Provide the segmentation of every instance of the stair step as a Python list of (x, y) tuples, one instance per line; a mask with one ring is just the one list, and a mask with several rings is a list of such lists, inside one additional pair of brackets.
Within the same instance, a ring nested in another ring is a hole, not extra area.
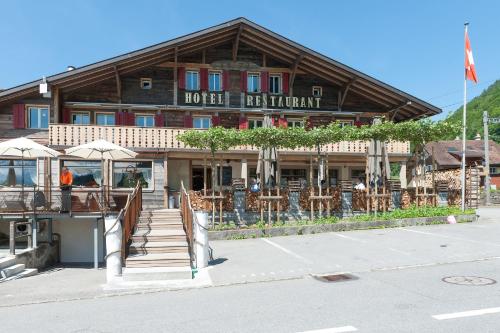
[(25, 265), (23, 264), (16, 264), (9, 267), (3, 268), (0, 272), (1, 277), (4, 278), (8, 278), (13, 276), (25, 270)]
[(1, 258), (0, 259), (0, 270), (1, 270), (5, 268), (16, 264), (16, 261), (15, 256), (9, 256)]
[(192, 279), (192, 270), (190, 266), (186, 265), (187, 266), (173, 267), (153, 267), (149, 268), (139, 267), (125, 267), (122, 274), (124, 281), (152, 281), (169, 280), (188, 279)]
[(181, 253), (159, 253), (141, 254), (129, 255), (126, 259), (126, 267), (169, 267), (190, 266), (190, 258), (187, 252), (183, 252)]
[(136, 228), (138, 229), (136, 230), (154, 230), (152, 229), (159, 230), (163, 229), (174, 230), (183, 230), (183, 225), (181, 224), (137, 224)]
[(186, 241), (172, 241), (170, 242), (142, 242), (132, 243), (129, 248), (129, 254), (140, 254), (163, 253), (171, 253), (188, 252), (188, 245)]

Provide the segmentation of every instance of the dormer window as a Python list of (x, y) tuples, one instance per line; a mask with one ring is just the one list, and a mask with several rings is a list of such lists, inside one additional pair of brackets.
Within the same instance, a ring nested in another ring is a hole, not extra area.
[(252, 93), (256, 93), (260, 92), (261, 87), (260, 82), (260, 74), (258, 73), (248, 73), (247, 80), (247, 92)]
[(280, 94), (282, 91), (282, 78), (280, 74), (270, 74), (269, 79), (269, 92), (272, 94)]
[(152, 79), (150, 78), (141, 78), (140, 81), (140, 85), (141, 89), (148, 90), (152, 88)]
[(322, 97), (322, 87), (320, 86), (313, 86), (312, 89), (312, 95), (315, 97)]

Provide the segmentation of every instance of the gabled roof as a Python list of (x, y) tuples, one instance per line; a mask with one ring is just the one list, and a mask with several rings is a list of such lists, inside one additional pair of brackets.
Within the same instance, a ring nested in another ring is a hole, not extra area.
[[(462, 140), (451, 140), (449, 141), (445, 141), (433, 142), (426, 144), (426, 149), (429, 155), (434, 147), (434, 155), (437, 165), (442, 168), (451, 168), (460, 167), (461, 163), (462, 145)], [(484, 140), (466, 140), (466, 158), (482, 158), (484, 155)], [(489, 143), (489, 147), (490, 165), (500, 164), (500, 145), (490, 140)]]
[[(253, 47), (270, 56), (299, 69), (322, 78), (338, 86), (344, 91), (349, 91), (362, 96), (378, 104), (384, 110), (394, 116), (395, 120), (426, 117), (440, 113), (441, 109), (385, 83), (288, 39), (257, 24), (245, 18), (238, 18), (233, 20), (161, 43), (69, 71), (53, 75), (46, 78), (49, 84), (65, 90), (71, 90), (115, 77), (117, 73), (124, 74), (149, 66), (173, 60), (175, 53), (179, 56), (200, 51), (205, 48), (219, 45), (233, 41), (237, 41)], [(0, 102), (15, 99), (38, 91), (38, 85), (43, 81), (41, 79), (21, 85), (0, 92)]]

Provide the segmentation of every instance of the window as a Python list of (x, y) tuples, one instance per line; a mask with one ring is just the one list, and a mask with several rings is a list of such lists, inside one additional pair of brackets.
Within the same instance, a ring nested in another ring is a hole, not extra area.
[(458, 149), (455, 147), (448, 147), (447, 150), (449, 152), (458, 152)]
[(340, 127), (342, 128), (347, 126), (351, 126), (353, 125), (353, 121), (351, 120), (339, 120), (338, 122)]
[(351, 169), (351, 180), (355, 181), (356, 180), (360, 178), (361, 178), (365, 179), (365, 170), (363, 169)]
[(190, 90), (192, 91), (199, 90), (199, 72), (197, 71), (187, 71), (186, 74), (186, 90)]
[[(232, 181), (232, 167), (230, 166), (218, 166), (217, 169), (217, 178), (216, 183), (219, 187), (220, 185), (220, 180), (222, 179), (222, 186), (230, 186)], [(221, 168), (222, 170), (222, 177), (221, 176)]]
[(125, 161), (113, 162), (112, 171), (113, 179), (113, 188), (134, 188), (138, 181), (140, 182), (142, 187), (149, 189), (153, 189), (153, 178), (152, 161), (134, 161), (130, 162)]
[(248, 119), (248, 128), (251, 129), (262, 127), (263, 127), (263, 120), (261, 119)]
[(141, 89), (148, 90), (152, 88), (152, 79), (150, 78), (141, 78), (140, 81), (140, 85)]
[(282, 169), (281, 172), (281, 178), (282, 180), (291, 181), (305, 180), (307, 179), (306, 174), (306, 169)]
[(322, 87), (318, 86), (313, 86), (312, 89), (312, 95), (315, 97), (321, 97), (322, 95)]
[(256, 93), (260, 92), (260, 74), (258, 73), (248, 73), (247, 80), (247, 91), (251, 93)]
[(490, 167), (490, 175), (495, 175), (500, 174), (500, 168), (498, 167)]
[(77, 112), (79, 113), (74, 112), (71, 114), (72, 124), (77, 125), (89, 125), (90, 123), (90, 114), (87, 112)]
[(48, 128), (49, 120), (49, 109), (46, 107), (29, 107), (28, 110), (28, 127), (30, 128), (34, 128), (43, 129)]
[(287, 121), (287, 127), (304, 127), (304, 122), (303, 120), (289, 119)]
[(219, 72), (209, 72), (209, 91), (221, 91), (221, 73)]
[(207, 129), (211, 127), (211, 118), (209, 117), (194, 117), (193, 120), (193, 128), (203, 129)]
[(111, 113), (97, 113), (96, 116), (96, 123), (97, 125), (106, 126), (111, 126), (115, 125), (115, 114)]
[(153, 127), (154, 125), (154, 116), (152, 115), (136, 115), (135, 118), (135, 125), (141, 127)]
[(71, 160), (63, 160), (61, 163), (61, 167), (66, 166), (73, 176), (73, 186), (94, 187), (99, 187), (102, 180), (101, 161)]
[(7, 159), (0, 159), (0, 186), (18, 187), (25, 186), (32, 186), (36, 184), (37, 175), (36, 168), (36, 160), (29, 160)]
[(277, 74), (271, 74), (269, 77), (269, 92), (272, 94), (279, 94), (282, 92), (281, 75)]

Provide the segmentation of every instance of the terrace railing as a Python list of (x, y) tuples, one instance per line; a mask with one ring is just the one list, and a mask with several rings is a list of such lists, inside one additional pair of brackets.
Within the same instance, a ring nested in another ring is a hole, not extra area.
[[(104, 126), (82, 125), (58, 124), (51, 124), (49, 127), (49, 144), (53, 146), (62, 147), (75, 146), (99, 139), (103, 139), (121, 146), (126, 147), (148, 149), (191, 150), (196, 150), (187, 146), (182, 142), (177, 139), (177, 135), (184, 133), (187, 129), (175, 128), (145, 128), (129, 126)], [(359, 141), (344, 141), (338, 143), (325, 145), (322, 152), (329, 153), (352, 153), (365, 154), (369, 142)], [(389, 154), (410, 154), (410, 148), (409, 142), (389, 142), (387, 146), (387, 150)], [(258, 148), (249, 145), (236, 147), (230, 151), (253, 151), (257, 152)], [(303, 147), (296, 149), (280, 149), (280, 151), (297, 152), (304, 152), (305, 153), (316, 152), (312, 149)]]
[(187, 237), (190, 256), (192, 260), (194, 256), (194, 237), (193, 222), (196, 217), (193, 208), (191, 204), (190, 197), (186, 190), (182, 181), (181, 182), (181, 196), (180, 200), (182, 221), (183, 223), (183, 227)]
[[(132, 193), (128, 196), (126, 204), (124, 208), (120, 212), (118, 219), (122, 221), (122, 259), (124, 260), (128, 254), (127, 251), (129, 242), (131, 239), (142, 210), (142, 188), (140, 182), (138, 182)], [(112, 228), (108, 229), (111, 230)]]

